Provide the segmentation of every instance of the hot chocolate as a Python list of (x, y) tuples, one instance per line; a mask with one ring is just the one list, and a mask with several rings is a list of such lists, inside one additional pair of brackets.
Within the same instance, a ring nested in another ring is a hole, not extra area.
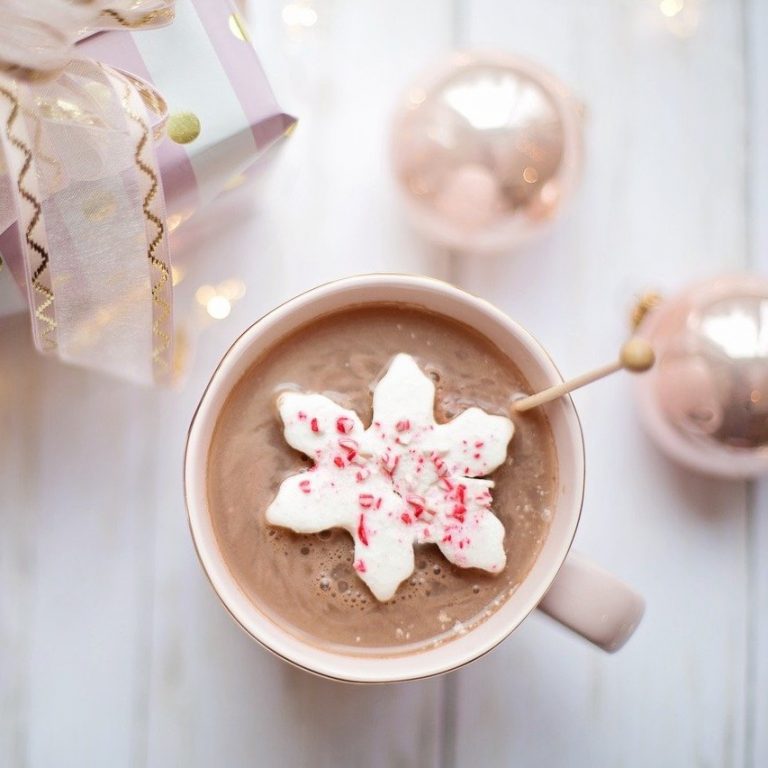
[(418, 545), (415, 554), (415, 569), (386, 603), (375, 599), (355, 568), (352, 540), (346, 531), (334, 529), (304, 536), (267, 524), (267, 511), (284, 479), (311, 465), (309, 459), (287, 445), (276, 404), (279, 394), (289, 391), (318, 393), (357, 413), (367, 428), (372, 421), (372, 389), (399, 353), (409, 354), (436, 384), (435, 420), (444, 424), (474, 405), (491, 414), (508, 415), (511, 398), (530, 389), (513, 363), (481, 335), (460, 323), (416, 307), (400, 305), (366, 305), (325, 316), (284, 338), (251, 367), (233, 389), (221, 411), (211, 444), (208, 465), (209, 507), (219, 547), (236, 582), (253, 603), (276, 622), (314, 644), (351, 653), (403, 653), (443, 642), (471, 628), (493, 612), (526, 576), (536, 558), (548, 530), (557, 482), (557, 468), (552, 433), (543, 414), (535, 411), (515, 418), (515, 431), (505, 462), (489, 476), (494, 481), (492, 510), (504, 526), (505, 565), (496, 575), (476, 568), (460, 568), (448, 561), (434, 544)]

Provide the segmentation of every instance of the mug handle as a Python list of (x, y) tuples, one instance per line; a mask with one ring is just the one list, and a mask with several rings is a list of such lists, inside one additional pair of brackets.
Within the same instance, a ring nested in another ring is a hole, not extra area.
[(631, 636), (639, 624), (645, 609), (644, 599), (627, 585), (579, 553), (570, 552), (546, 594), (538, 606), (543, 612), (605, 651), (612, 653), (620, 649)]

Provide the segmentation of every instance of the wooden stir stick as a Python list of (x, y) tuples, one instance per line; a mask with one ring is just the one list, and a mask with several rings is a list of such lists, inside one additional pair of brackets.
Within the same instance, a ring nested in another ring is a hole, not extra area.
[(643, 372), (652, 367), (655, 361), (654, 351), (649, 343), (642, 339), (635, 337), (626, 342), (621, 348), (618, 360), (532, 395), (514, 401), (511, 407), (513, 412), (523, 412), (558, 398), (583, 386), (623, 369), (633, 372)]

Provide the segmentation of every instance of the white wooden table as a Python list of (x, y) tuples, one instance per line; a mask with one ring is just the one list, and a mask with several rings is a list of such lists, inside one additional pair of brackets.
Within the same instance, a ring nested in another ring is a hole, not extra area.
[[(404, 270), (441, 276), (490, 299), (535, 332), (565, 371), (577, 372), (612, 355), (626, 330), (626, 312), (635, 292), (652, 286), (671, 291), (697, 277), (746, 266), (768, 269), (768, 4), (756, 0), (685, 0), (698, 9), (698, 26), (687, 38), (673, 34), (654, 0), (314, 0), (315, 25), (289, 29), (279, 0), (252, 0), (250, 14), (255, 40), (281, 99), (303, 119), (266, 178), (261, 199), (233, 226), (223, 227), (211, 210), (194, 222), (193, 254), (207, 259), (215, 278), (244, 277), (250, 288), (231, 316), (202, 335), (191, 377), (181, 393), (148, 392), (39, 359), (32, 351), (24, 318), (0, 322), (0, 766), (754, 766), (768, 766), (768, 486), (694, 477), (668, 463), (643, 436), (627, 403), (628, 379), (604, 382), (575, 395), (587, 438), (588, 487), (577, 546), (644, 592), (649, 608), (635, 639), (617, 656), (604, 655), (536, 615), (496, 651), (455, 675), (415, 684), (364, 689), (326, 682), (290, 668), (252, 643), (225, 614), (198, 567), (187, 529), (180, 476), (185, 429), (212, 367), (237, 333), (274, 304), (323, 280), (361, 271)], [(483, 259), (440, 252), (404, 227), (385, 153), (389, 114), (397, 93), (420, 68), (453, 46), (499, 48), (532, 56), (559, 74), (587, 104), (585, 179), (575, 203), (547, 237), (515, 255)]]

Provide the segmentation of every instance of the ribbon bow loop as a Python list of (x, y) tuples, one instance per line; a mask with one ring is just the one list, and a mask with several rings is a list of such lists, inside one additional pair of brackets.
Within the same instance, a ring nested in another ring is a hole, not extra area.
[(43, 78), (62, 70), (73, 56), (74, 44), (83, 37), (97, 31), (116, 28), (147, 29), (166, 25), (174, 19), (174, 0), (67, 0), (0, 0), (0, 68), (14, 77), (28, 79)]
[(26, 288), (35, 343), (40, 352), (57, 354), (62, 359), (144, 383), (160, 382), (170, 378), (172, 345), (171, 284), (163, 191), (153, 143), (165, 121), (165, 102), (153, 87), (136, 77), (74, 54), (75, 42), (94, 31), (117, 28), (148, 29), (171, 22), (175, 0), (7, 0), (0, 0), (0, 231), (17, 220), (24, 264), (10, 264), (16, 280)]

